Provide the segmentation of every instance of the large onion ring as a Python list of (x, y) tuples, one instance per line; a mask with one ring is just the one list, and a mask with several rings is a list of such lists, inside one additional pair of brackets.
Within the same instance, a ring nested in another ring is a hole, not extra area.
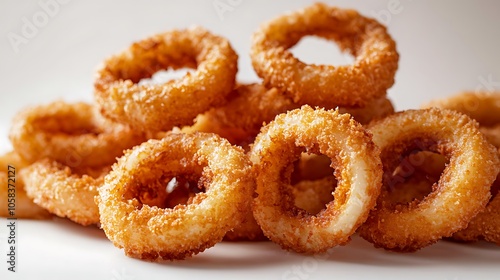
[(98, 208), (94, 200), (98, 193), (97, 190), (104, 182), (104, 175), (108, 173), (110, 169), (109, 166), (100, 168), (84, 168), (72, 169), (62, 164), (52, 160), (46, 159), (42, 159), (23, 169), (20, 174), (25, 183), (25, 189), (28, 196), (38, 205), (46, 209), (50, 212), (60, 217), (67, 218), (77, 223), (85, 226), (99, 223), (99, 215)]
[[(249, 208), (254, 186), (254, 181), (251, 174), (251, 166), (242, 149), (233, 146), (226, 140), (213, 134), (201, 133), (186, 134), (170, 133), (160, 140), (150, 140), (128, 151), (113, 167), (112, 172), (106, 177), (104, 186), (100, 189), (98, 201), (102, 227), (108, 237), (117, 247), (124, 248), (127, 255), (132, 257), (150, 260), (167, 259), (182, 259), (202, 251), (222, 240), (225, 234), (241, 222)], [(189, 205), (178, 205), (172, 209), (165, 209), (140, 203), (136, 196), (140, 188), (158, 187), (157, 182), (163, 178), (186, 174), (196, 175), (199, 171), (201, 177), (199, 181), (203, 183), (206, 192), (197, 194)]]
[[(489, 190), (498, 173), (500, 166), (496, 149), (491, 145), (479, 131), (477, 123), (465, 115), (453, 111), (434, 109), (413, 110), (397, 113), (379, 121), (370, 124), (369, 129), (373, 134), (373, 140), (381, 150), (381, 157), (384, 168), (384, 184), (375, 209), (370, 215), (367, 221), (360, 229), (361, 236), (378, 247), (398, 251), (414, 251), (438, 241), (441, 238), (450, 236), (455, 232), (467, 226), (470, 220), (484, 208), (490, 196)], [(447, 158), (449, 162), (433, 191), (421, 201), (416, 203), (394, 205), (385, 200), (388, 191), (395, 182), (390, 180), (392, 173), (400, 163), (400, 157), (418, 150), (427, 150), (441, 154)]]
[[(254, 200), (254, 215), (265, 235), (285, 249), (308, 253), (319, 253), (337, 245), (345, 244), (360, 225), (364, 222), (375, 202), (380, 190), (382, 175), (379, 153), (370, 136), (360, 124), (351, 119), (348, 114), (340, 114), (336, 111), (314, 110), (307, 105), (297, 109), (280, 115), (263, 129), (256, 139), (250, 152), (250, 157), (255, 169), (258, 195)], [(335, 199), (327, 204), (326, 209), (316, 215), (312, 215), (295, 206), (293, 195), (285, 190), (289, 188), (291, 173), (294, 161), (299, 159), (304, 148), (308, 153), (325, 154), (332, 160), (336, 176), (339, 181), (334, 193)]]
[(22, 111), (15, 116), (10, 132), (10, 139), (16, 151), (26, 160), (31, 163), (43, 158), (50, 158), (71, 167), (79, 167), (111, 165), (125, 150), (144, 141), (144, 136), (135, 133), (127, 126), (110, 122), (101, 116), (92, 105), (85, 103), (69, 103), (58, 101), (49, 104), (32, 107)]
[[(337, 106), (363, 106), (375, 99), (384, 96), (388, 88), (393, 85), (399, 57), (395, 43), (387, 32), (385, 27), (375, 20), (364, 17), (354, 10), (344, 10), (318, 3), (306, 8), (277, 18), (264, 25), (254, 34), (251, 55), (253, 67), (259, 76), (263, 78), (266, 85), (276, 87), (286, 92), (297, 103), (308, 104), (312, 106), (325, 106), (331, 108)], [(287, 50), (294, 45), (305, 35), (316, 35), (336, 42), (342, 50), (349, 52), (357, 58), (353, 65), (345, 66), (309, 65), (302, 62)]]
[[(192, 124), (194, 118), (211, 107), (223, 102), (234, 86), (237, 69), (237, 56), (230, 44), (226, 39), (212, 34), (200, 26), (188, 29), (172, 31), (156, 35), (135, 43), (128, 49), (106, 60), (98, 72), (95, 84), (95, 97), (104, 115), (117, 121), (129, 124), (137, 129), (157, 132), (169, 130), (175, 126)], [(168, 67), (175, 69), (185, 67), (196, 68), (196, 72), (186, 74), (183, 78), (156, 85), (138, 85), (140, 79), (151, 77), (154, 73)]]

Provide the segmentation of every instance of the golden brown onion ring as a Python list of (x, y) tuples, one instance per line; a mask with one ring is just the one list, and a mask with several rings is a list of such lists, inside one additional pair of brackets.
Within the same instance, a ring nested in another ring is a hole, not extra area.
[(434, 107), (438, 108), (454, 110), (465, 114), (476, 120), (483, 127), (488, 127), (495, 126), (500, 123), (500, 92), (464, 92), (446, 98), (434, 100), (422, 106), (422, 108), (429, 108)]
[(251, 143), (259, 132), (264, 123), (270, 122), (277, 115), (297, 107), (290, 99), (283, 96), (281, 92), (274, 88), (268, 89), (259, 84), (249, 84), (247, 85), (238, 85), (229, 95), (227, 103), (221, 106), (212, 108), (206, 112), (197, 117), (193, 126), (183, 128), (182, 132), (190, 132), (195, 131), (216, 133), (222, 137), (228, 139), (232, 144), (236, 144), (244, 147)]
[(77, 223), (85, 226), (99, 223), (99, 215), (98, 208), (94, 200), (98, 193), (97, 190), (104, 182), (104, 177), (109, 171), (111, 167), (91, 168), (82, 168), (72, 169), (62, 164), (52, 160), (47, 159), (43, 159), (23, 169), (20, 174), (25, 183), (25, 189), (28, 196), (38, 205), (46, 209), (50, 212), (60, 217), (67, 218)]
[[(322, 253), (333, 246), (345, 244), (356, 230), (365, 220), (374, 205), (380, 189), (382, 173), (378, 150), (371, 140), (370, 136), (360, 124), (351, 119), (348, 114), (341, 114), (337, 111), (314, 110), (308, 106), (303, 107), (278, 116), (272, 122), (265, 126), (254, 142), (250, 155), (256, 174), (257, 196), (254, 200), (254, 216), (267, 237), (285, 249), (306, 253)], [(327, 204), (326, 209), (314, 216), (295, 206), (293, 195), (288, 191), (294, 161), (299, 159), (304, 150), (309, 153), (324, 154), (330, 158), (339, 182), (334, 193), (335, 200)]]
[[(479, 131), (478, 124), (467, 116), (454, 111), (434, 109), (412, 110), (398, 113), (370, 124), (369, 129), (373, 134), (373, 140), (381, 150), (381, 157), (384, 168), (384, 185), (378, 200), (376, 210), (372, 211), (367, 221), (360, 229), (361, 236), (378, 247), (398, 251), (414, 251), (431, 244), (444, 237), (450, 236), (455, 232), (466, 227), (470, 220), (484, 208), (490, 196), (489, 190), (498, 173), (500, 166), (496, 149), (491, 145)], [(394, 181), (393, 172), (400, 163), (400, 159), (413, 151), (429, 150), (443, 155), (449, 162), (433, 191), (418, 203), (402, 204), (395, 205), (387, 199), (387, 193), (398, 181)]]
[[(213, 134), (203, 133), (184, 134), (178, 133), (170, 133), (160, 140), (150, 140), (128, 151), (113, 167), (112, 172), (106, 177), (104, 186), (100, 188), (98, 201), (102, 227), (110, 240), (119, 248), (124, 248), (127, 256), (149, 260), (170, 259), (183, 259), (206, 249), (221, 241), (226, 233), (240, 223), (249, 209), (254, 186), (250, 164), (242, 149), (231, 145), (228, 141)], [(171, 209), (166, 209), (141, 203), (137, 197), (139, 192), (145, 189), (165, 188), (161, 178), (170, 178), (179, 175), (197, 175), (206, 192), (197, 193), (189, 205), (178, 205)]]
[(31, 163), (43, 158), (51, 158), (70, 167), (79, 167), (111, 165), (125, 150), (143, 141), (145, 136), (135, 133), (127, 126), (110, 122), (102, 117), (91, 104), (83, 103), (69, 103), (58, 101), (45, 105), (35, 106), (22, 111), (15, 116), (10, 132), (10, 139), (16, 151), (23, 158)]
[[(27, 219), (46, 219), (51, 217), (50, 213), (37, 205), (28, 197), (24, 188), (24, 180), (19, 176), (19, 172), (29, 164), (21, 158), (17, 153), (12, 151), (0, 156), (0, 217), (11, 217)], [(15, 204), (13, 214), (15, 215), (11, 215), (8, 205), (9, 193), (13, 193), (14, 194)], [(15, 189), (15, 194), (11, 191), (9, 192), (9, 184), (16, 186), (10, 188)], [(13, 167), (14, 173), (9, 174), (9, 166)]]
[[(104, 115), (116, 121), (128, 124), (139, 130), (156, 132), (169, 130), (173, 127), (192, 124), (194, 118), (214, 105), (221, 104), (234, 87), (237, 68), (237, 55), (227, 40), (219, 36), (214, 35), (201, 27), (195, 27), (183, 30), (175, 30), (155, 35), (132, 44), (128, 49), (107, 59), (97, 74), (97, 78), (95, 82), (95, 97)], [(196, 68), (196, 72), (186, 74), (183, 78), (156, 85), (138, 85), (141, 79), (151, 77), (155, 72), (167, 68), (178, 69), (183, 67)]]
[[(500, 92), (463, 92), (450, 97), (432, 101), (423, 107), (435, 107), (455, 110), (466, 114), (478, 121), (481, 125), (480, 130), (492, 145), (498, 148), (500, 147)], [(463, 241), (474, 241), (483, 239), (500, 245), (500, 197), (498, 194), (498, 186), (500, 183), (497, 179), (491, 187), (492, 197), (486, 208), (471, 221), (467, 228), (454, 234), (452, 239)]]
[[(343, 106), (364, 106), (373, 100), (386, 95), (386, 90), (393, 85), (399, 57), (395, 43), (388, 33), (385, 27), (373, 19), (367, 18), (352, 10), (345, 10), (317, 3), (298, 11), (286, 14), (271, 21), (262, 26), (253, 36), (251, 51), (252, 64), (257, 74), (264, 79), (265, 84), (285, 91), (297, 103), (328, 107)], [(322, 65), (307, 65), (296, 58), (287, 50), (295, 45), (305, 35), (314, 35), (336, 42), (342, 50), (350, 52), (356, 59), (353, 65), (342, 66)]]
[[(193, 126), (185, 127), (180, 131), (187, 132), (191, 132), (195, 131), (215, 133), (227, 139), (233, 144), (239, 145), (245, 147), (253, 141), (263, 125), (273, 120), (277, 114), (285, 113), (290, 110), (300, 108), (301, 104), (295, 103), (281, 92), (275, 88), (268, 89), (259, 84), (243, 84), (236, 87), (230, 95), (227, 103), (221, 106), (213, 108), (197, 117)], [(348, 113), (356, 120), (362, 124), (366, 124), (373, 119), (382, 118), (395, 112), (392, 103), (387, 97), (383, 96), (361, 108), (339, 107), (340, 113)], [(325, 109), (334, 109), (336, 107)]]

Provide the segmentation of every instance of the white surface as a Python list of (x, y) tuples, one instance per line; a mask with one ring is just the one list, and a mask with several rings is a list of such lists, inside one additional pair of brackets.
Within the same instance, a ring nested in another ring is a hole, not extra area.
[[(442, 242), (412, 254), (396, 254), (373, 248), (370, 244), (356, 237), (349, 245), (333, 249), (325, 256), (314, 258), (287, 253), (271, 243), (239, 244), (223, 243), (189, 260), (174, 263), (154, 264), (127, 258), (107, 240), (102, 232), (95, 228), (85, 228), (60, 219), (53, 221), (18, 221), (18, 273), (7, 273), (5, 260), (0, 262), (0, 279), (184, 279), (188, 278), (223, 279), (364, 279), (368, 278), (401, 279), (498, 279), (500, 271), (500, 248), (484, 243), (465, 245)], [(28, 105), (50, 102), (57, 99), (76, 100), (92, 100), (93, 71), (104, 58), (124, 48), (134, 41), (158, 32), (198, 24), (228, 38), (240, 56), (238, 78), (247, 81), (258, 80), (251, 67), (249, 56), (250, 36), (261, 23), (287, 11), (306, 6), (314, 1), (277, 1), (219, 0), (224, 3), (233, 3), (233, 9), (219, 16), (214, 7), (214, 1), (70, 1), (66, 4), (60, 4), (57, 12), (24, 43), (20, 45), (17, 54), (8, 38), (12, 32), (22, 36), (23, 18), (33, 23), (33, 16), (43, 16), (39, 1), (12, 1), (0, 0), (0, 80), (0, 150), (9, 149), (7, 134), (10, 121), (15, 112)], [(416, 108), (422, 103), (433, 98), (445, 96), (464, 90), (500, 88), (500, 16), (500, 1), (422, 1), (400, 0), (396, 10), (387, 21), (390, 33), (396, 41), (401, 58), (395, 84), (388, 94), (399, 109)], [(295, 53), (307, 62), (339, 64), (351, 62), (332, 45), (305, 40)], [(325, 1), (346, 8), (354, 8), (366, 15), (372, 16), (387, 8), (393, 0), (369, 1), (345, 1)], [(6, 259), (6, 221), (2, 219), (0, 226), (0, 261)]]

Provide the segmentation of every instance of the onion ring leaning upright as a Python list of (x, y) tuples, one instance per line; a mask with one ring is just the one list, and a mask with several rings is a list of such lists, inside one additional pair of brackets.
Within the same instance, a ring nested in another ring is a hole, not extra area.
[[(106, 176), (104, 186), (99, 189), (98, 203), (102, 227), (108, 237), (117, 247), (124, 248), (127, 256), (154, 261), (162, 259), (167, 260), (182, 259), (203, 251), (222, 240), (225, 234), (240, 223), (248, 211), (254, 189), (254, 182), (251, 172), (251, 165), (242, 149), (231, 145), (227, 140), (210, 133), (196, 133), (190, 134), (170, 133), (160, 140), (150, 140), (130, 150), (113, 166), (113, 170)], [(176, 176), (193, 176), (198, 177), (206, 192), (197, 193), (190, 204), (184, 205), (179, 204), (173, 208), (162, 208), (141, 203), (138, 196), (141, 191), (149, 189), (155, 192), (157, 188), (165, 188), (164, 180)]]
[[(277, 18), (264, 25), (254, 34), (251, 50), (251, 57), (253, 66), (257, 74), (264, 79), (264, 83), (268, 86), (276, 87), (286, 92), (297, 103), (333, 108), (337, 106), (357, 106), (362, 107), (377, 98), (384, 96), (388, 88), (393, 85), (399, 57), (395, 43), (387, 32), (386, 28), (375, 20), (364, 17), (354, 10), (345, 10), (317, 3), (306, 8)], [(305, 35), (314, 35), (336, 42), (342, 50), (350, 52), (356, 59), (353, 65), (343, 66), (319, 65), (308, 65), (297, 59), (288, 49), (295, 45)]]
[[(455, 110), (464, 113), (479, 122), (480, 126), (480, 130), (485, 136), (495, 147), (500, 148), (500, 92), (463, 92), (453, 96), (432, 101), (424, 105), (424, 107), (434, 107)], [(483, 239), (487, 241), (500, 245), (500, 184), (499, 175), (491, 187), (492, 198), (486, 206), (484, 210), (471, 220), (467, 228), (455, 233), (451, 238), (461, 241), (474, 241)]]
[[(254, 200), (254, 216), (267, 237), (285, 249), (306, 253), (321, 253), (334, 246), (345, 244), (360, 225), (364, 222), (375, 203), (381, 187), (382, 173), (378, 149), (371, 140), (370, 134), (358, 123), (351, 119), (349, 114), (339, 114), (337, 110), (326, 111), (322, 109), (315, 110), (306, 105), (300, 108), (278, 116), (272, 122), (265, 126), (257, 137), (250, 152), (250, 158), (253, 163), (256, 174), (257, 196)], [(328, 202), (326, 209), (313, 216), (305, 210), (296, 207), (290, 188), (290, 179), (294, 161), (298, 160), (304, 150), (310, 153), (327, 155), (331, 160), (338, 183), (333, 194), (335, 200)]]
[[(373, 134), (373, 140), (381, 150), (381, 158), (384, 170), (384, 184), (378, 200), (376, 210), (372, 211), (367, 221), (360, 229), (361, 236), (375, 245), (389, 250), (411, 252), (431, 244), (444, 237), (449, 237), (455, 232), (466, 227), (470, 220), (483, 210), (490, 197), (490, 187), (497, 175), (500, 167), (497, 151), (479, 131), (478, 124), (467, 116), (454, 111), (433, 108), (424, 110), (410, 110), (398, 113), (370, 124), (368, 128)], [(406, 204), (394, 204), (385, 198), (393, 184), (392, 175), (405, 155), (425, 150), (441, 154), (450, 161), (438, 181), (432, 188), (433, 191), (422, 200)]]
[[(202, 27), (194, 27), (189, 29), (172, 31), (156, 35), (135, 43), (125, 51), (109, 58), (98, 72), (95, 84), (95, 97), (104, 115), (116, 121), (129, 124), (136, 129), (154, 132), (167, 131), (176, 126), (189, 125), (197, 115), (206, 111), (211, 107), (222, 103), (234, 87), (237, 68), (237, 55), (227, 40), (223, 38), (210, 33)], [(188, 73), (183, 78), (156, 85), (138, 85), (140, 79), (151, 77), (154, 73), (167, 67), (175, 69), (186, 67), (196, 69), (195, 73)]]

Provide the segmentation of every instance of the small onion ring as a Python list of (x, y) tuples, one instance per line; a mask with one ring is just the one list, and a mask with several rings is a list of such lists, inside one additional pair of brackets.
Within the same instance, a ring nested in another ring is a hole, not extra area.
[(62, 164), (52, 160), (46, 159), (42, 159), (21, 170), (20, 175), (24, 179), (26, 194), (38, 205), (46, 209), (51, 213), (63, 218), (67, 218), (77, 223), (85, 226), (99, 223), (99, 215), (98, 208), (94, 200), (98, 193), (97, 190), (104, 182), (104, 177), (109, 171), (111, 167), (91, 168), (84, 168), (72, 169)]
[(17, 114), (14, 118), (10, 133), (10, 139), (15, 150), (23, 158), (31, 163), (43, 158), (51, 158), (70, 167), (94, 167), (110, 165), (122, 154), (124, 150), (142, 142), (145, 137), (134, 132), (127, 126), (110, 122), (101, 116), (92, 105), (83, 102), (75, 103), (68, 103), (60, 101), (28, 108)]
[[(276, 87), (286, 92), (297, 103), (334, 108), (336, 106), (364, 106), (373, 100), (386, 95), (386, 90), (393, 85), (398, 63), (399, 56), (396, 50), (396, 44), (387, 32), (385, 27), (373, 19), (367, 18), (352, 10), (345, 10), (317, 3), (298, 11), (286, 14), (273, 20), (262, 26), (260, 30), (254, 33), (251, 51), (252, 64), (257, 74), (264, 79), (265, 85)], [(336, 42), (342, 50), (348, 51), (356, 57), (354, 64), (349, 66), (307, 65), (296, 58), (287, 50), (296, 44), (304, 35), (316, 35)]]
[[(250, 164), (242, 149), (232, 145), (224, 139), (214, 134), (202, 133), (185, 134), (179, 133), (170, 133), (160, 140), (150, 140), (126, 152), (106, 178), (104, 186), (99, 189), (98, 201), (102, 227), (108, 237), (117, 247), (125, 249), (125, 254), (132, 257), (154, 261), (162, 259), (167, 260), (182, 259), (205, 250), (223, 239), (224, 235), (242, 221), (249, 208), (254, 187)], [(136, 197), (136, 193), (141, 188), (158, 187), (162, 177), (171, 177), (181, 174), (196, 174), (201, 173), (200, 182), (203, 182), (206, 192), (197, 194), (189, 205), (178, 205), (173, 208), (165, 209), (140, 203)]]
[[(254, 200), (253, 211), (256, 219), (267, 237), (285, 249), (306, 253), (321, 253), (334, 246), (347, 243), (350, 237), (365, 220), (374, 205), (380, 190), (382, 174), (378, 148), (373, 143), (369, 134), (360, 124), (351, 119), (348, 114), (341, 114), (336, 110), (326, 111), (322, 109), (315, 110), (306, 105), (300, 108), (278, 116), (262, 130), (256, 139), (250, 152), (250, 157), (255, 169), (258, 195)], [(300, 158), (303, 149), (310, 153), (327, 155), (332, 161), (332, 166), (339, 168), (334, 172), (339, 181), (334, 193), (335, 199), (327, 204), (326, 209), (316, 215), (312, 215), (294, 205), (293, 195), (288, 190), (294, 161)]]
[[(378, 200), (376, 210), (372, 211), (367, 221), (360, 229), (360, 235), (378, 247), (396, 251), (414, 251), (436, 242), (441, 238), (450, 236), (455, 232), (466, 227), (470, 220), (484, 208), (490, 197), (489, 189), (500, 168), (497, 151), (479, 131), (477, 122), (462, 114), (455, 111), (432, 108), (424, 110), (409, 110), (392, 115), (369, 125), (369, 129), (373, 134), (373, 140), (381, 150), (381, 157), (384, 168), (384, 185)], [(400, 163), (400, 156), (416, 148), (442, 154), (450, 161), (433, 190), (421, 202), (394, 206), (390, 201), (384, 200), (393, 183), (388, 178)]]
[[(223, 102), (234, 86), (237, 69), (237, 55), (227, 40), (219, 36), (214, 35), (201, 27), (194, 27), (183, 30), (175, 30), (155, 35), (135, 43), (126, 50), (107, 59), (98, 71), (95, 83), (95, 97), (104, 115), (114, 120), (128, 124), (139, 130), (156, 132), (169, 130), (175, 126), (192, 124), (194, 117), (212, 107)], [(196, 68), (196, 72), (186, 74), (183, 78), (156, 85), (138, 85), (140, 79), (151, 77), (154, 73), (168, 67), (175, 69), (185, 67)]]

